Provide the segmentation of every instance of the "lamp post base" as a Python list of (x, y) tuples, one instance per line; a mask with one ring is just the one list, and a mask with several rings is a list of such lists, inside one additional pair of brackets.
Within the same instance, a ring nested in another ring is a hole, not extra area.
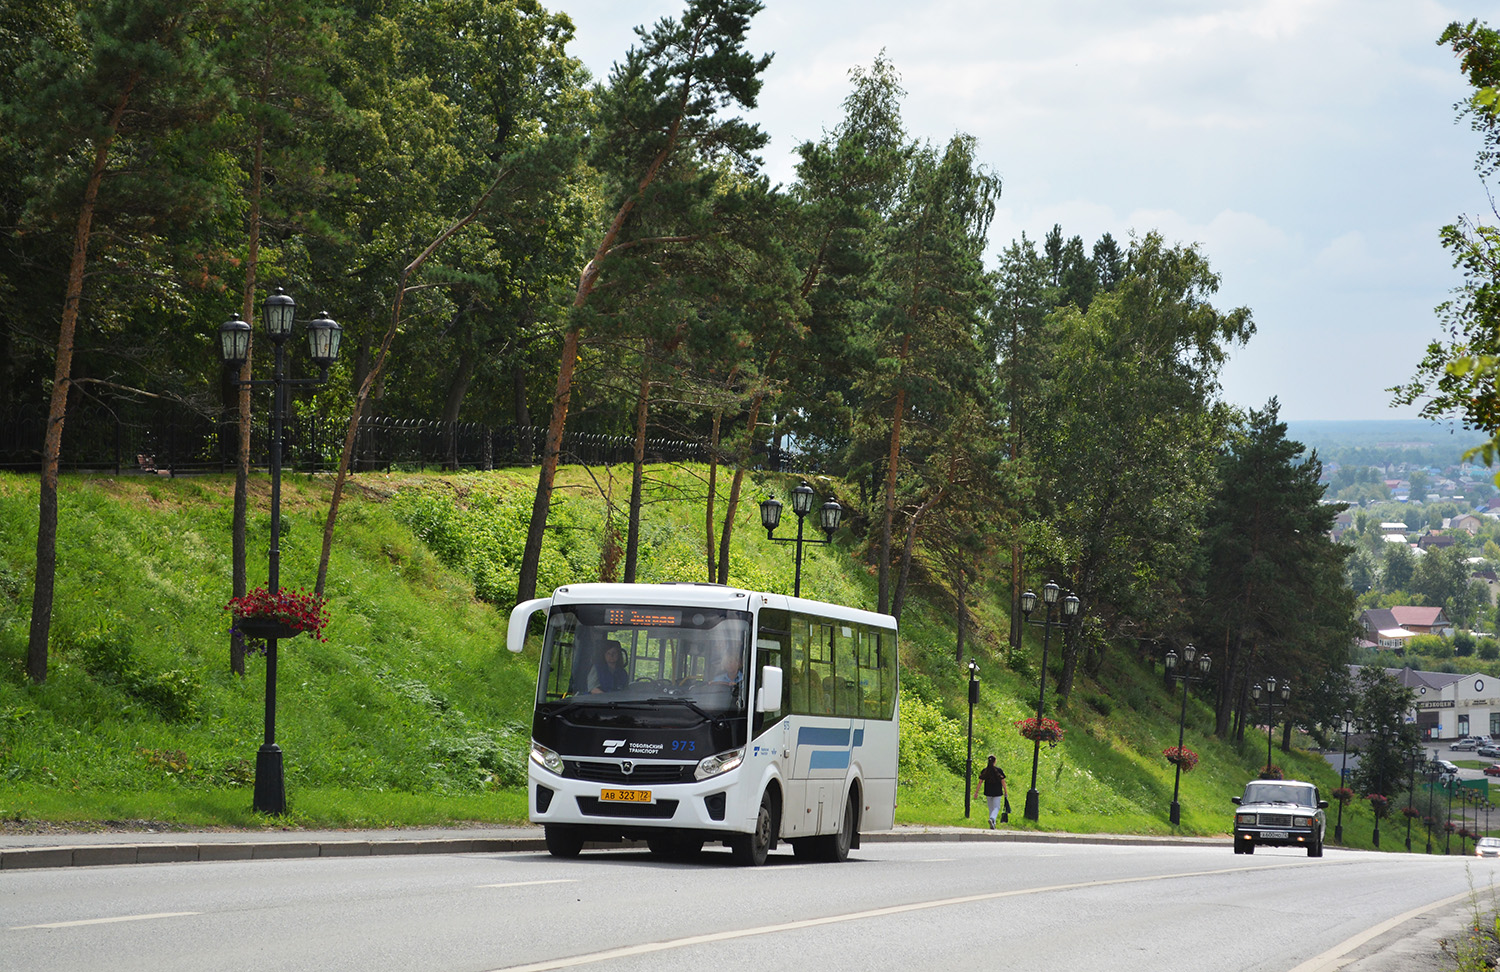
[(1037, 790), (1033, 789), (1027, 791), (1025, 802), (1024, 813), (1025, 819), (1035, 822), (1039, 821), (1039, 794)]
[(1343, 829), (1341, 823), (1335, 826), (1335, 842), (1342, 844), (1343, 842)]
[(253, 801), (253, 811), (261, 813), (280, 816), (286, 814), (286, 798), (282, 752), (276, 744), (264, 744), (257, 753)]
[(1171, 825), (1176, 826), (1180, 824), (1180, 804), (1175, 800), (1171, 802), (1169, 810), (1169, 820)]

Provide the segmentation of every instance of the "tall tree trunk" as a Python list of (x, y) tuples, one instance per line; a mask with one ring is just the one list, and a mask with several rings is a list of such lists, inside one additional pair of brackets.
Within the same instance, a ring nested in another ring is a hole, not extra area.
[(441, 419), (447, 434), (446, 453), (447, 468), (455, 471), (458, 467), (457, 444), (457, 423), (475, 368), (475, 355), (472, 347), (464, 346), (459, 349), (459, 359), (448, 384)]
[[(247, 556), (248, 477), (250, 466), (252, 425), (251, 412), (251, 385), (254, 346), (255, 296), (258, 272), (258, 245), (261, 226), (265, 130), (263, 125), (257, 128), (250, 183), (250, 207), (247, 219), (247, 251), (245, 285), (242, 295), (241, 318), (252, 325), (251, 339), (246, 357), (238, 372), (237, 404), (238, 420), (237, 426), (234, 498), (232, 520), (232, 593), (234, 597), (244, 596), (248, 588)], [(238, 628), (232, 626), (230, 632), (230, 666), (232, 674), (246, 675), (245, 640)]]
[[(878, 596), (878, 609), (880, 613), (887, 613), (890, 606), (890, 569), (891, 549), (902, 424), (905, 408), (905, 388), (898, 387), (893, 412), (891, 436), (888, 451), (879, 561)], [(901, 356), (902, 366), (898, 381), (904, 373), (904, 365), (909, 352), (910, 334), (903, 336)]]
[(72, 358), (93, 219), (109, 153), (140, 73), (132, 74), (111, 113), (103, 140), (98, 144), (80, 205), (60, 325), (53, 384), (43, 448), (39, 493), (38, 531), (36, 549), (36, 571), (28, 638), (27, 675), (36, 684), (46, 681), (50, 627), (55, 588), (58, 497), (61, 441), (71, 383)]
[(899, 621), (904, 604), (904, 599), (909, 580), (915, 542), (922, 517), (933, 505), (942, 494), (937, 495), (923, 502), (910, 518), (903, 545), (902, 562), (896, 585), (891, 607), (891, 615)]
[(531, 423), (527, 398), (526, 374), (523, 367), (518, 363), (512, 367), (512, 394), (513, 416), (515, 424), (519, 427), (529, 427)]
[(632, 472), (632, 483), (628, 514), (627, 537), (624, 577), (624, 583), (635, 583), (639, 543), (647, 423), (649, 410), (650, 374), (650, 348), (648, 342), (643, 348), (641, 371), (639, 376)]
[(722, 407), (714, 409), (710, 437), (708, 488), (705, 507), (705, 534), (706, 580), (712, 584), (717, 579), (715, 537), (715, 505), (719, 464), (720, 434), (723, 412)]
[[(730, 559), (729, 552), (738, 504), (750, 454), (754, 447), (759, 412), (767, 395), (763, 386), (753, 395), (746, 423), (747, 430), (743, 447), (736, 457), (736, 466), (725, 510), (719, 544), (718, 582), (727, 585)], [(779, 347), (768, 356), (763, 374), (768, 373), (779, 357), (781, 352)]]

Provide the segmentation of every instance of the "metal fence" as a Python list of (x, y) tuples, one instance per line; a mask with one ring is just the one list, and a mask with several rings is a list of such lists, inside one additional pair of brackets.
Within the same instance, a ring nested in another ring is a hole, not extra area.
[[(93, 402), (71, 405), (66, 419), (59, 464), (66, 470), (158, 473), (172, 475), (232, 470), (237, 437), (236, 424), (210, 418), (176, 405), (109, 407)], [(539, 464), (547, 432), (543, 426), (490, 426), (469, 422), (373, 417), (359, 421), (352, 468), (365, 471), (405, 468), (488, 469)], [(314, 471), (337, 469), (348, 425), (318, 416), (294, 416), (285, 420), (283, 464), (287, 470)], [(0, 470), (35, 471), (40, 469), (46, 412), (37, 407), (0, 417)], [(565, 434), (560, 461), (566, 464), (615, 464), (633, 461), (634, 437), (575, 432)], [(708, 444), (686, 439), (652, 438), (646, 444), (647, 462), (709, 461)], [(269, 465), (269, 420), (252, 419), (251, 450), (252, 465)], [(760, 463), (776, 469), (782, 457), (774, 452)]]

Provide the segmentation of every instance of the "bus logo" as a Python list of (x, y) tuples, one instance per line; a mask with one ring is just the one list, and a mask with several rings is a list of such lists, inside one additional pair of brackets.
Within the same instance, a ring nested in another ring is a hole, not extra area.
[(622, 739), (608, 739), (603, 742), (605, 754), (611, 754), (626, 744), (626, 740)]
[(621, 762), (621, 770), (624, 775), (629, 775), (633, 773), (633, 762), (629, 760), (625, 760)]

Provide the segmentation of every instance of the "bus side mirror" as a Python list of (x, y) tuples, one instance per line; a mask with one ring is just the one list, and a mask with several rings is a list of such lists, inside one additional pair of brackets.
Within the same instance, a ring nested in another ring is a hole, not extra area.
[(549, 611), (552, 599), (549, 597), (530, 600), (520, 603), (512, 610), (509, 621), (507, 635), (507, 648), (514, 653), (519, 653), (524, 650), (527, 631), (531, 616), (538, 611), (544, 612)]
[(783, 672), (780, 667), (767, 665), (761, 669), (760, 685), (757, 692), (756, 703), (756, 711), (760, 712), (775, 711), (781, 707), (783, 688)]

